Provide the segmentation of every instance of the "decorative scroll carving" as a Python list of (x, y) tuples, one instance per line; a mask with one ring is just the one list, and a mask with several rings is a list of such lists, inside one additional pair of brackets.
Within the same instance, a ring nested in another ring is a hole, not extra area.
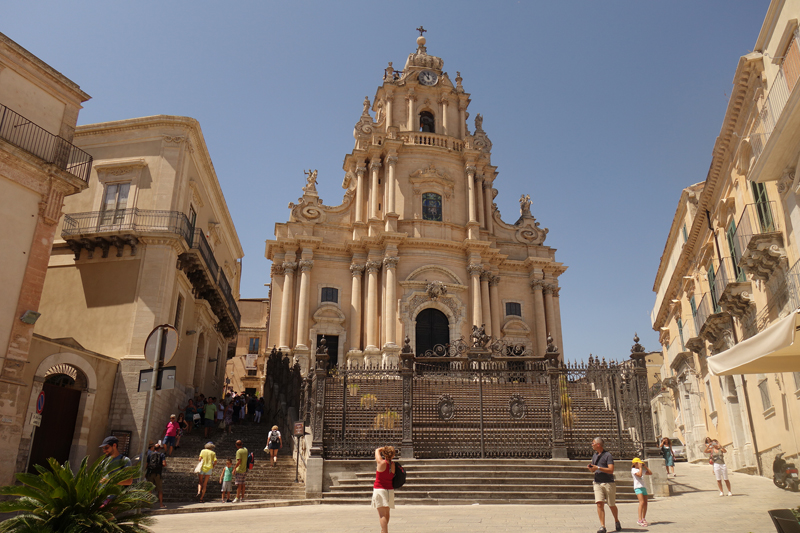
[(439, 400), (437, 406), (437, 410), (439, 417), (443, 420), (448, 421), (454, 419), (455, 415), (455, 403), (452, 397), (448, 394), (444, 394), (439, 397)]
[(517, 419), (524, 419), (527, 413), (526, 402), (520, 394), (512, 394), (509, 403), (509, 413), (512, 418)]
[(442, 297), (447, 295), (448, 290), (446, 284), (438, 280), (428, 283), (425, 290), (431, 300), (436, 300)]
[(356, 139), (360, 135), (370, 135), (373, 131), (373, 122), (369, 112), (370, 105), (369, 98), (365, 97), (362, 114), (359, 120), (355, 125), (353, 134)]

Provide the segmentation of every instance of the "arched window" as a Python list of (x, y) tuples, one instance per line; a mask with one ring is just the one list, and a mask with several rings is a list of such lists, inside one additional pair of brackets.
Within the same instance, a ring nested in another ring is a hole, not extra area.
[(436, 221), (442, 221), (442, 198), (440, 194), (428, 192), (422, 194), (422, 210), (423, 220)]
[(435, 121), (434, 117), (432, 113), (427, 111), (422, 111), (420, 114), (420, 132), (426, 132), (435, 133)]

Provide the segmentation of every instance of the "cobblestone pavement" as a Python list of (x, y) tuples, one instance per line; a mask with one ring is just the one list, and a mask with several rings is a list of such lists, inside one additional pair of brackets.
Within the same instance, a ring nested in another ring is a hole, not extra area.
[[(776, 488), (769, 479), (733, 473), (730, 477), (734, 496), (720, 498), (710, 466), (679, 463), (676, 469), (678, 478), (670, 478), (675, 496), (650, 502), (647, 518), (650, 523), (648, 529), (636, 525), (637, 503), (619, 504), (619, 513), (624, 531), (681, 532), (769, 533), (776, 532), (766, 510), (800, 506), (800, 495)], [(533, 532), (594, 532), (600, 527), (594, 505), (517, 505), (403, 506), (391, 511), (390, 533)], [(218, 533), (222, 531), (262, 531), (278, 527), (282, 533), (322, 533), (379, 532), (377, 513), (366, 501), (363, 505), (314, 505), (298, 507), (277, 507), (262, 509), (235, 509), (191, 515), (184, 514), (159, 516), (152, 530), (157, 533), (172, 533), (189, 527), (192, 533)], [(607, 510), (607, 526), (613, 526), (611, 515)]]

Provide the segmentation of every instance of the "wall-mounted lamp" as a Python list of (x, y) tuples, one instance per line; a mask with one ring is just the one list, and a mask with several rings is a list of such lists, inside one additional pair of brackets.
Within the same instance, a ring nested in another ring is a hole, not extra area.
[(41, 313), (34, 311), (28, 310), (19, 318), (24, 323), (32, 325), (35, 324), (38, 319), (41, 315)]
[(186, 335), (192, 335), (196, 334), (196, 330), (188, 330), (184, 333), (186, 333)]

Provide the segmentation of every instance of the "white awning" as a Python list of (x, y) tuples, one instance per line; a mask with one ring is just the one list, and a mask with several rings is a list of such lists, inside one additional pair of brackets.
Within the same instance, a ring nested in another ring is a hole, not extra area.
[(765, 330), (725, 351), (707, 358), (708, 366), (713, 375), (723, 375), (792, 372), (800, 371), (800, 310), (797, 310), (774, 324)]

